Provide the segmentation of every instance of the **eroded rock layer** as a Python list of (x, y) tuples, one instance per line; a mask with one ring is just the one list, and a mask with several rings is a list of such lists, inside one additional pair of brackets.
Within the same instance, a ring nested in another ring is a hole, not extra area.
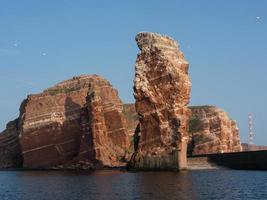
[[(186, 148), (188, 133), (187, 129), (190, 111), (186, 106), (189, 102), (191, 85), (188, 74), (188, 63), (184, 58), (183, 54), (179, 49), (177, 42), (167, 36), (151, 33), (139, 33), (136, 37), (137, 44), (140, 50), (136, 62), (135, 70), (134, 93), (136, 101), (136, 110), (140, 118), (140, 138), (136, 139), (138, 146), (131, 162), (131, 166), (138, 169), (181, 169), (186, 168)], [(138, 129), (135, 136), (138, 137)]]
[(235, 121), (229, 118), (226, 112), (214, 106), (197, 106), (193, 107), (190, 107), (192, 114), (189, 125), (190, 139), (189, 138), (188, 153), (189, 155), (206, 154), (216, 153), (235, 152), (241, 151), (242, 149), (241, 142), (240, 144), (239, 130)]
[(23, 166), (27, 168), (44, 167), (59, 167), (66, 168), (70, 167), (85, 168), (107, 166), (111, 167), (123, 165), (122, 161), (125, 155), (128, 144), (125, 126), (125, 120), (122, 114), (122, 104), (118, 96), (117, 90), (112, 87), (109, 82), (97, 75), (83, 75), (60, 83), (53, 87), (46, 90), (42, 94), (30, 95), (22, 104), (20, 110), (19, 128), (20, 140), (24, 162)]

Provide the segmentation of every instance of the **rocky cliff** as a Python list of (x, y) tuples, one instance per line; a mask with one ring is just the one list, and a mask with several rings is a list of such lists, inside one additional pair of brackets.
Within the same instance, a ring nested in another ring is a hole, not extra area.
[(22, 166), (21, 148), (19, 142), (18, 122), (18, 120), (15, 120), (8, 123), (5, 130), (1, 133), (0, 134), (0, 168), (18, 168)]
[(140, 125), (138, 129), (135, 133), (138, 143), (136, 150), (131, 162), (131, 166), (138, 169), (181, 169), (186, 168), (186, 147), (188, 135), (187, 129), (190, 111), (186, 106), (189, 102), (191, 85), (188, 74), (188, 63), (184, 58), (183, 54), (179, 49), (177, 42), (167, 36), (151, 33), (139, 33), (136, 37), (136, 41), (140, 51), (137, 57), (135, 68), (134, 95), (136, 100), (136, 110), (140, 118)]
[[(251, 148), (245, 148), (248, 144), (240, 144), (240, 140), (238, 128), (235, 121), (229, 118), (226, 112), (214, 106), (193, 106), (189, 107), (192, 113), (189, 123), (189, 129), (188, 154), (189, 155), (207, 154), (225, 152), (235, 152), (243, 150), (264, 150), (267, 148), (254, 145), (250, 145)], [(130, 124), (134, 124), (136, 128), (138, 121), (138, 115), (135, 110), (135, 104), (127, 104), (127, 110), (126, 114), (131, 117), (132, 120)], [(132, 130), (132, 134), (135, 132)]]
[(189, 135), (188, 154), (190, 155), (218, 153), (233, 152), (241, 151), (242, 147), (240, 142), (239, 131), (235, 121), (229, 118), (226, 112), (214, 106), (196, 106), (194, 107), (190, 107), (192, 114), (189, 124)]
[(19, 146), (21, 146), (21, 154), (23, 158), (23, 168), (94, 168), (106, 166), (111, 167), (115, 167), (125, 165), (125, 158), (129, 144), (128, 139), (126, 126), (126, 120), (122, 112), (123, 108), (122, 103), (118, 96), (118, 92), (111, 86), (109, 82), (97, 75), (83, 75), (60, 83), (53, 87), (46, 90), (40, 94), (30, 95), (22, 103), (20, 109), (20, 115), (17, 124), (17, 129), (19, 137)]
[(213, 106), (201, 106), (188, 108), (191, 86), (188, 71), (189, 65), (179, 47), (178, 43), (168, 36), (144, 32), (136, 35), (136, 41), (140, 51), (137, 57), (135, 68), (134, 95), (136, 101), (135, 105), (127, 104), (123, 106), (117, 92), (108, 81), (97, 75), (82, 75), (60, 83), (38, 94), (28, 96), (21, 105), (19, 118), (8, 124), (6, 130), (0, 134), (0, 167), (49, 168), (86, 168), (116, 167), (125, 165), (133, 151), (129, 166), (138, 169), (154, 169), (158, 170), (181, 169), (186, 168), (186, 155), (238, 151), (242, 149), (240, 142), (238, 129), (235, 122), (229, 118), (225, 112)]

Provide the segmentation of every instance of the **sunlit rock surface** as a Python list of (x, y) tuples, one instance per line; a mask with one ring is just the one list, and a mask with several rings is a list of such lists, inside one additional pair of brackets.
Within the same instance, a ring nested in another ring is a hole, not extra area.
[(226, 112), (214, 106), (197, 106), (193, 107), (190, 107), (192, 114), (189, 125), (189, 136), (188, 153), (189, 155), (206, 154), (216, 153), (235, 152), (241, 151), (242, 147), (240, 141), (239, 130), (235, 121), (229, 118)]
[(188, 63), (184, 58), (183, 54), (179, 49), (178, 43), (169, 37), (153, 33), (139, 33), (136, 37), (136, 41), (140, 51), (137, 57), (135, 68), (134, 95), (136, 100), (136, 110), (140, 118), (140, 126), (135, 132), (136, 137), (141, 137), (137, 140), (138, 146), (134, 155), (131, 161), (131, 167), (138, 169), (157, 169), (161, 170), (172, 169), (182, 169), (186, 168), (186, 154), (188, 134), (188, 123), (190, 115), (190, 110), (186, 107), (189, 102), (191, 85), (188, 73)]

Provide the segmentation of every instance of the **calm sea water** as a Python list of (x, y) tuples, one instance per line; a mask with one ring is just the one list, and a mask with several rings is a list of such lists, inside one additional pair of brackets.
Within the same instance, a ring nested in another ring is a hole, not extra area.
[(139, 199), (152, 200), (156, 199), (171, 200), (192, 200), (190, 199), (202, 200), (227, 199), (225, 200), (236, 199), (244, 200), (249, 199), (267, 199), (267, 172), (263, 171), (248, 171), (226, 170), (194, 170), (196, 171), (174, 172), (142, 172), (134, 173), (115, 171), (80, 172), (66, 171), (0, 171), (0, 199), (3, 200), (94, 200), (121, 200), (128, 199), (135, 200)]

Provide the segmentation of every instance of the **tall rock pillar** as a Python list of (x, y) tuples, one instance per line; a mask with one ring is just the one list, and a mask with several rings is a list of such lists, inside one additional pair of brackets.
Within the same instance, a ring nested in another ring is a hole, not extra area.
[(138, 146), (132, 158), (130, 166), (137, 169), (160, 170), (178, 170), (185, 169), (187, 165), (186, 154), (188, 135), (188, 122), (191, 113), (187, 106), (190, 98), (191, 83), (188, 74), (188, 63), (184, 58), (183, 54), (179, 49), (178, 43), (169, 37), (153, 33), (143, 32), (136, 35), (136, 41), (140, 51), (137, 57), (135, 68), (134, 95), (136, 100), (135, 106), (139, 117), (140, 125), (136, 131), (135, 136), (135, 141), (138, 141)]

